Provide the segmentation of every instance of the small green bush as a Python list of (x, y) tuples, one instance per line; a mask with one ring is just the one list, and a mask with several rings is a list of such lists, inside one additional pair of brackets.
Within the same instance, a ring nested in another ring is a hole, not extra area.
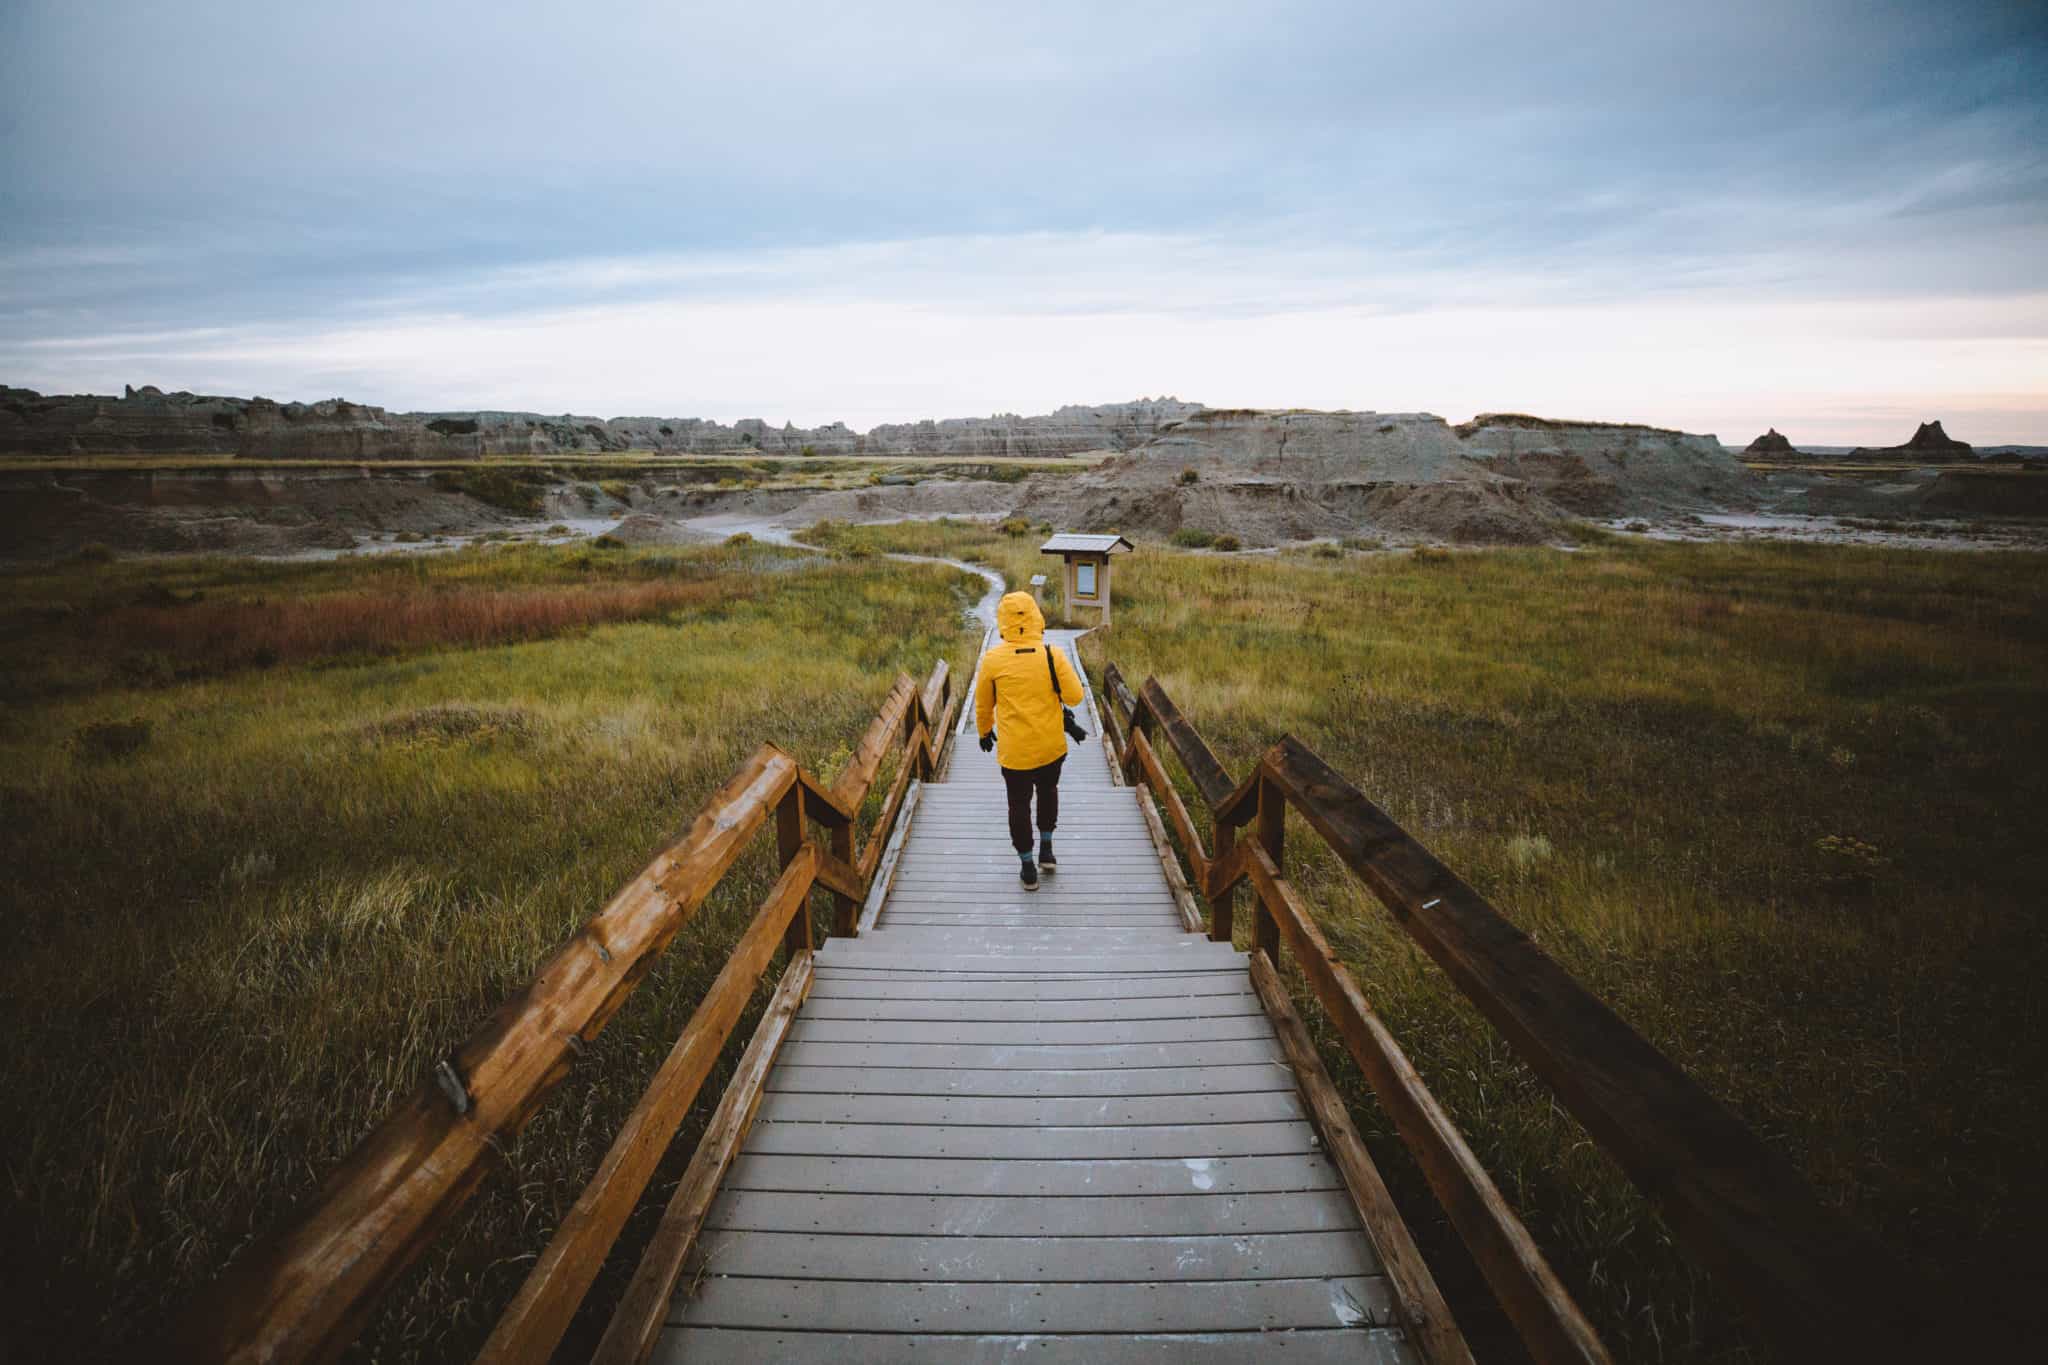
[(1452, 557), (1452, 552), (1446, 548), (1435, 546), (1417, 546), (1411, 552), (1410, 559), (1418, 563), (1447, 563)]
[(727, 537), (723, 543), (729, 547), (740, 547), (753, 544), (754, 539), (749, 532), (737, 532)]
[(1312, 546), (1310, 552), (1312, 556), (1324, 559), (1340, 559), (1344, 557), (1344, 551), (1340, 546), (1326, 542), (1318, 542)]
[(1213, 543), (1213, 548), (1222, 552), (1235, 552), (1241, 548), (1241, 543), (1235, 535), (1225, 534), (1217, 537)]
[(1173, 533), (1171, 543), (1177, 547), (1195, 549), (1210, 548), (1217, 543), (1216, 533), (1190, 528), (1183, 528)]
[(613, 535), (605, 534), (597, 537), (590, 542), (593, 547), (609, 550), (626, 548), (626, 543)]
[(1031, 534), (1033, 529), (1032, 524), (1026, 519), (1019, 517), (1012, 517), (1000, 523), (997, 529), (1003, 534), (1014, 538), (1027, 536)]
[(630, 502), (632, 497), (633, 489), (626, 481), (614, 479), (601, 482), (599, 486), (604, 494), (620, 502)]
[(1184, 467), (1179, 476), (1179, 483), (1184, 486), (1194, 485), (1199, 482), (1200, 476), (1198, 471), (1192, 467)]

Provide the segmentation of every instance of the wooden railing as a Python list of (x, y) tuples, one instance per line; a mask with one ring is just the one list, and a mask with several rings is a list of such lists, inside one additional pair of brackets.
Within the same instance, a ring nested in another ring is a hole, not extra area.
[[(1112, 663), (1104, 669), (1105, 718), (1123, 774), (1156, 798), (1211, 911), (1211, 938), (1232, 940), (1237, 889), (1252, 885), (1254, 979), (1278, 965), (1285, 944), (1529, 1350), (1541, 1362), (1599, 1362), (1610, 1357), (1524, 1227), (1329, 945), (1284, 871), (1286, 814), (1291, 807), (1379, 899), (1654, 1204), (1680, 1243), (1719, 1277), (1791, 1359), (1916, 1360), (1954, 1336), (1954, 1323), (1889, 1255), (1821, 1203), (1798, 1172), (1347, 781), (1293, 736), (1282, 737), (1242, 781), (1234, 781), (1155, 679), (1134, 693)], [(1161, 746), (1175, 757), (1209, 817), (1208, 845), (1161, 760)]]
[[(716, 1061), (779, 945), (789, 964), (603, 1348), (617, 1360), (645, 1354), (703, 1213), (759, 1097), (759, 1082), (811, 978), (812, 922), (806, 906), (814, 886), (830, 891), (835, 934), (853, 935), (859, 908), (912, 778), (930, 778), (942, 762), (959, 702), (943, 660), (921, 690), (903, 674), (839, 777), (828, 788), (775, 745), (765, 743), (706, 804), (682, 839), (658, 857), (544, 964), (528, 986), (434, 1069), (434, 1073), (340, 1164), (316, 1195), (241, 1257), (185, 1310), (174, 1338), (180, 1355), (197, 1361), (290, 1362), (333, 1359), (354, 1338), (380, 1295), (446, 1225), (489, 1170), (490, 1160), (537, 1110), (772, 816), (782, 873), (491, 1337), (482, 1360), (544, 1362), (550, 1357)], [(900, 747), (904, 759), (858, 854), (855, 824), (885, 762)]]

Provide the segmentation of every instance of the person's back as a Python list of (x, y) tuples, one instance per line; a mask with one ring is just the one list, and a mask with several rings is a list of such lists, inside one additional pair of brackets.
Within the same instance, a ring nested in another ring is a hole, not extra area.
[[(1062, 651), (1045, 645), (1043, 616), (1029, 594), (1014, 591), (1002, 597), (997, 610), (998, 641), (982, 655), (976, 681), (976, 727), (984, 751), (994, 746), (1006, 785), (1011, 841), (1021, 860), (1020, 877), (1027, 890), (1036, 888), (1038, 865), (1051, 872), (1056, 866), (1050, 839), (1057, 823), (1057, 782), (1066, 751), (1064, 708), (1082, 702), (1082, 684)], [(1035, 866), (1032, 849), (1032, 802), (1035, 794), (1041, 844)]]

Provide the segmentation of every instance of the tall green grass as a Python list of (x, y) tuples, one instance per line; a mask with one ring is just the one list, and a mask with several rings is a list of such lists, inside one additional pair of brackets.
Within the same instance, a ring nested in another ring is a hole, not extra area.
[[(1113, 658), (1134, 684), (1156, 675), (1237, 776), (1282, 732), (1308, 742), (1804, 1171), (1826, 1201), (1881, 1237), (1913, 1270), (2008, 1310), (2033, 1313), (2032, 1244), (2048, 1212), (2048, 1017), (2039, 983), (2048, 975), (2048, 839), (2048, 557), (1781, 545), (1661, 545), (1588, 535), (1582, 552), (1186, 554), (1149, 546), (1117, 562), (1115, 627), (1083, 646), (1092, 669)], [(1377, 903), (1295, 822), (1288, 860), (1331, 940), (1622, 1359), (1697, 1363), (1769, 1360), (1718, 1287), (1693, 1268), (1627, 1181)], [(1469, 1330), (1504, 1359), (1506, 1330), (1337, 1038), (1305, 998), (1303, 1007)], [(1014, 573), (1037, 549), (981, 527), (907, 525), (858, 531), (891, 549), (978, 553)]]
[[(10, 1338), (26, 1357), (113, 1358), (141, 1353), (177, 1300), (286, 1209), (648, 859), (757, 745), (772, 739), (828, 775), (844, 762), (900, 668), (922, 678), (936, 658), (969, 664), (960, 611), (982, 588), (970, 575), (885, 561), (853, 566), (754, 546), (679, 552), (506, 549), (401, 561), (278, 566), (229, 561), (122, 563), (9, 575), (9, 599), (53, 608), (14, 619), (9, 676), (63, 677), (65, 649), (100, 639), (95, 610), (119, 610), (149, 583), (207, 604), (261, 599), (283, 611), (397, 586), (459, 602), (493, 594), (674, 584), (705, 588), (630, 621), (564, 623), (560, 633), (479, 647), (403, 640), (379, 658), (350, 647), (294, 666), (240, 667), (130, 686), (92, 654), (64, 687), (23, 688), (0, 718), (0, 1002), (5, 1236), (0, 1266)], [(766, 846), (744, 859), (521, 1139), (440, 1249), (403, 1282), (355, 1355), (368, 1359), (445, 1359), (471, 1354), (603, 1151), (774, 875)], [(667, 1190), (658, 1182), (618, 1258), (626, 1265)], [(672, 1183), (694, 1137), (686, 1131), (662, 1180)]]

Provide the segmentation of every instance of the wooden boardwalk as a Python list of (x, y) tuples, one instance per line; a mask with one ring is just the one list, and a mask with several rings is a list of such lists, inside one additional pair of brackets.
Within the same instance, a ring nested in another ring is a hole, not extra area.
[(1057, 871), (1034, 893), (1019, 886), (995, 763), (969, 740), (958, 745), (946, 778), (921, 789), (884, 899), (859, 938), (831, 938), (818, 950), (810, 993), (791, 1026), (742, 1149), (722, 1183), (654, 1355), (660, 1361), (894, 1362), (899, 1361), (1410, 1361), (1418, 1358), (1359, 1212), (1309, 1120), (1280, 1040), (1249, 979), (1245, 955), (1186, 929), (1133, 789), (1117, 785), (1099, 743), (1070, 746), (1061, 788)]

